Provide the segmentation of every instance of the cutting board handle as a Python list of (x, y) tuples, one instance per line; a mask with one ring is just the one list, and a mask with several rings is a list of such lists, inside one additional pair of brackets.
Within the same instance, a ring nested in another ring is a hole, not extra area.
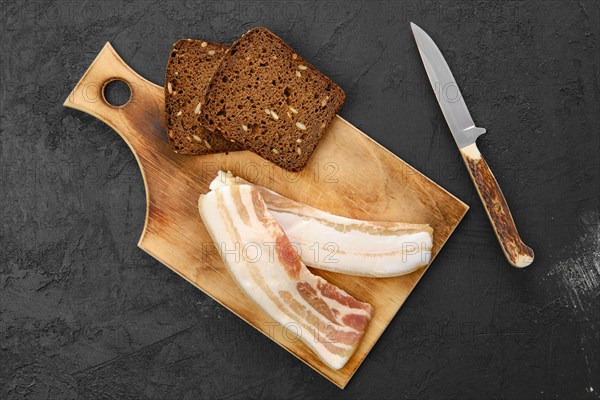
[[(135, 157), (141, 172), (145, 187), (146, 197), (146, 214), (145, 225), (138, 245), (145, 249), (153, 246), (144, 242), (148, 232), (153, 226), (152, 221), (158, 220), (162, 214), (161, 207), (168, 203), (163, 189), (165, 180), (179, 170), (192, 169), (191, 163), (196, 162), (188, 157), (177, 156), (172, 150), (164, 130), (164, 99), (163, 88), (143, 78), (130, 68), (116, 52), (108, 41), (65, 101), (64, 106), (79, 110), (97, 118), (108, 125), (124, 139)], [(106, 85), (115, 80), (122, 80), (130, 89), (130, 98), (125, 104), (118, 106), (110, 104), (103, 95)]]
[[(146, 135), (164, 131), (162, 118), (156, 118), (157, 115), (163, 116), (164, 106), (163, 88), (143, 78), (127, 65), (116, 52), (108, 41), (65, 101), (64, 106), (76, 109), (92, 115), (112, 127), (128, 144), (137, 158), (137, 141)], [(120, 106), (116, 106), (109, 103), (104, 96), (106, 85), (115, 80), (123, 81), (129, 87), (131, 94), (128, 102)], [(166, 135), (161, 134), (159, 139), (167, 143)], [(153, 126), (144, 126), (144, 122)], [(157, 121), (161, 121), (161, 125), (157, 126)]]

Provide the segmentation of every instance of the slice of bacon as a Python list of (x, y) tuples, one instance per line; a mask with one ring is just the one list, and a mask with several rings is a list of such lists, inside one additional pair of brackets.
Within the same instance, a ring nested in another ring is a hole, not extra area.
[(342, 368), (355, 351), (373, 314), (373, 309), (370, 304), (359, 301), (322, 278), (312, 274), (305, 266), (284, 232), (267, 208), (258, 188), (247, 184), (220, 187), (199, 198), (199, 210), (205, 225), (217, 247), (226, 266), (241, 289), (272, 318), (288, 330), (290, 334), (299, 336), (332, 370)]
[[(433, 230), (428, 224), (414, 224), (395, 222), (365, 221), (338, 216), (290, 199), (262, 186), (253, 185), (259, 189), (270, 212), (281, 226), (295, 246), (305, 264), (312, 267), (346, 274), (375, 277), (390, 277), (408, 274), (430, 263), (433, 243)], [(209, 187), (214, 190), (224, 186), (250, 183), (227, 172), (220, 171)]]

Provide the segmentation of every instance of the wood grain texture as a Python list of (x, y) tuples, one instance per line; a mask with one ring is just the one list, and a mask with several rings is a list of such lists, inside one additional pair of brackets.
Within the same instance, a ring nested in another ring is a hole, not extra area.
[[(183, 156), (172, 151), (163, 129), (164, 97), (163, 88), (144, 79), (128, 67), (108, 42), (64, 103), (68, 106), (88, 113), (110, 125), (127, 143), (137, 159), (146, 187), (147, 212), (144, 230), (139, 242), (141, 248), (286, 349), (340, 387), (344, 387), (427, 269), (423, 268), (407, 276), (381, 279), (342, 275), (324, 271), (311, 270), (361, 300), (375, 306), (375, 314), (357, 351), (344, 368), (334, 372), (324, 364), (289, 331), (276, 324), (243, 294), (228, 273), (199, 217), (197, 202), (199, 195), (208, 191), (208, 185), (219, 169), (228, 170), (252, 182), (266, 186), (293, 199), (346, 217), (430, 224), (434, 229), (433, 259), (437, 255), (468, 209), (466, 205), (378, 144), (340, 117), (336, 117), (305, 169), (299, 173), (287, 172), (247, 151), (203, 156)], [(124, 80), (132, 91), (130, 102), (118, 108), (104, 101), (103, 87), (114, 79)]]
[(510, 264), (518, 268), (523, 268), (531, 264), (534, 258), (534, 254), (533, 250), (524, 244), (519, 235), (511, 213), (505, 198), (496, 180), (487, 163), (477, 148), (476, 144), (472, 144), (460, 150), (471, 177), (475, 185), (504, 254)]

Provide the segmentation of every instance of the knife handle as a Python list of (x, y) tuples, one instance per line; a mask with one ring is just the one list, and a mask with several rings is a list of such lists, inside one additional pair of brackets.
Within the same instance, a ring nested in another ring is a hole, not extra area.
[(475, 143), (460, 149), (461, 153), (470, 175), (474, 183), (505, 256), (511, 265), (518, 268), (522, 268), (531, 264), (534, 258), (534, 254), (533, 250), (523, 243), (519, 235), (507, 203), (505, 198), (493, 174)]

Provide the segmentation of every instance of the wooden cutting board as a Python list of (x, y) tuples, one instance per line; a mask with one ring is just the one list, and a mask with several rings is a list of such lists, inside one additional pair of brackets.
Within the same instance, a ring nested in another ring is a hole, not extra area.
[[(126, 141), (137, 160), (145, 183), (147, 207), (145, 225), (138, 246), (273, 340), (340, 387), (344, 387), (402, 305), (427, 268), (402, 277), (379, 279), (349, 276), (322, 271), (311, 270), (357, 298), (374, 306), (375, 314), (357, 351), (344, 368), (337, 371), (330, 369), (295, 336), (294, 332), (277, 325), (239, 290), (218, 255), (198, 213), (197, 202), (199, 195), (208, 191), (208, 185), (219, 169), (229, 170), (249, 181), (266, 186), (288, 197), (339, 215), (360, 219), (399, 221), (430, 224), (434, 229), (433, 258), (438, 253), (468, 209), (466, 205), (371, 139), (342, 118), (336, 117), (312, 156), (306, 169), (300, 173), (289, 173), (247, 151), (205, 156), (184, 156), (172, 152), (164, 131), (164, 101), (163, 88), (146, 80), (130, 68), (107, 42), (63, 105), (88, 113), (108, 124)], [(115, 80), (123, 80), (132, 91), (130, 101), (122, 106), (112, 106), (103, 98), (106, 84)]]

